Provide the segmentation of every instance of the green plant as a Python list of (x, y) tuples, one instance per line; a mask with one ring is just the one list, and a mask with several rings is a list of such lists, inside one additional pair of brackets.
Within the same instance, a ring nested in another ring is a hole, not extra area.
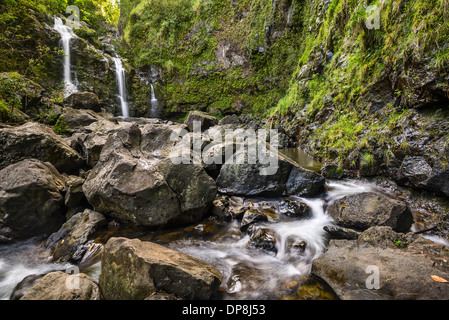
[(374, 156), (368, 153), (366, 153), (362, 155), (360, 162), (361, 166), (364, 166), (369, 168), (373, 168), (375, 164), (375, 160)]
[(53, 128), (53, 130), (56, 134), (61, 135), (66, 135), (68, 132), (68, 127), (66, 123), (64, 121), (64, 117), (62, 116), (60, 116), (56, 122)]

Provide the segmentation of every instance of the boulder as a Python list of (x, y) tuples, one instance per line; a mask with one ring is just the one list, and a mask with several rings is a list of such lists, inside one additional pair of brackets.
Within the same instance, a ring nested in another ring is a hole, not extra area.
[(137, 239), (112, 238), (106, 243), (102, 258), (102, 265), (99, 283), (105, 298), (109, 300), (143, 300), (153, 293), (160, 290), (184, 299), (210, 299), (214, 297), (222, 281), (222, 277), (219, 271), (205, 262), (198, 259), (151, 242), (143, 242)]
[(48, 127), (44, 125), (32, 122), (29, 122), (17, 127), (10, 127), (0, 128), (0, 170), (11, 164), (20, 161), (24, 159), (33, 158), (46, 162), (50, 162), (60, 172), (71, 172), (75, 171), (82, 165), (84, 161), (81, 155), (71, 148), (62, 138), (58, 136)]
[(200, 122), (201, 126), (201, 131), (204, 131), (208, 129), (213, 126), (217, 125), (218, 121), (215, 117), (211, 116), (206, 113), (199, 111), (190, 111), (186, 120), (185, 119), (185, 124), (187, 124), (190, 130), (193, 131), (193, 123), (196, 121)]
[(84, 178), (77, 176), (70, 175), (65, 177), (65, 181), (66, 183), (67, 189), (64, 200), (65, 206), (69, 208), (67, 214), (67, 218), (70, 218), (73, 214), (83, 210), (80, 209), (83, 208), (88, 207), (87, 199), (86, 199), (82, 189), (82, 186), (85, 180)]
[(21, 239), (53, 232), (57, 230), (65, 220), (64, 216), (65, 212), (63, 192), (65, 188), (64, 179), (51, 163), (44, 163), (38, 160), (32, 159), (27, 159), (11, 165), (1, 170), (0, 171), (0, 235), (10, 239)]
[(91, 277), (82, 273), (72, 275), (61, 271), (56, 271), (47, 274), (36, 282), (19, 300), (100, 300), (101, 295), (99, 287)]
[(399, 232), (403, 232), (408, 231), (413, 223), (413, 217), (409, 208), (404, 202), (371, 192), (367, 192), (346, 196), (330, 205), (327, 213), (334, 219), (337, 225), (348, 228), (353, 228), (357, 230), (365, 230), (372, 226), (388, 226)]
[(75, 92), (69, 96), (64, 99), (63, 103), (65, 107), (76, 109), (87, 109), (92, 110), (96, 112), (100, 112), (101, 110), (100, 105), (100, 101), (98, 97), (95, 93), (89, 92)]
[(176, 126), (159, 125), (164, 128), (151, 129), (147, 127), (156, 125), (146, 125), (141, 129), (136, 125), (130, 124), (109, 135), (96, 165), (90, 172), (83, 186), (83, 190), (89, 202), (95, 210), (104, 214), (135, 225), (152, 227), (170, 224), (190, 223), (200, 220), (209, 208), (216, 195), (217, 189), (213, 180), (206, 173), (200, 165), (188, 164), (176, 164), (167, 157), (174, 143), (166, 140)]
[(322, 176), (315, 172), (303, 168), (290, 161), (279, 154), (277, 158), (277, 167), (271, 166), (271, 164), (261, 164), (259, 160), (254, 163), (248, 162), (248, 152), (243, 149), (238, 151), (223, 164), (216, 182), (220, 192), (231, 195), (262, 196), (280, 196), (287, 195), (308, 196), (312, 197), (324, 192), (325, 180)]
[(86, 208), (84, 211), (74, 215), (66, 222), (62, 226), (59, 230), (51, 235), (47, 240), (45, 244), (46, 248), (50, 249), (53, 259), (61, 261), (69, 261), (73, 263), (79, 263), (91, 245), (87, 245), (88, 241), (94, 238), (99, 229), (106, 224), (106, 218), (101, 214)]
[(64, 125), (66, 125), (68, 132), (72, 133), (83, 130), (92, 123), (100, 120), (101, 116), (91, 110), (77, 109), (72, 108), (68, 107), (64, 107), (60, 117), (62, 117)]
[[(430, 277), (435, 275), (445, 279), (449, 279), (449, 253), (447, 247), (419, 237), (408, 237), (412, 242), (402, 246), (397, 245), (399, 239), (403, 239), (405, 235), (396, 233), (387, 227), (376, 227), (376, 230), (368, 230), (362, 233), (359, 240), (331, 240), (326, 252), (312, 263), (312, 274), (319, 277), (328, 283), (341, 299), (350, 300), (447, 300), (449, 296), (449, 286), (445, 283), (441, 283), (434, 280)], [(375, 241), (377, 237), (381, 242)], [(372, 236), (367, 235), (368, 231)]]

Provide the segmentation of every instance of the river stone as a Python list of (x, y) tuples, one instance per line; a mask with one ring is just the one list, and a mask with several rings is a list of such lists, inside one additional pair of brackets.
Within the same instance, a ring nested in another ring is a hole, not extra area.
[(137, 239), (112, 238), (106, 243), (102, 259), (102, 265), (99, 283), (105, 298), (109, 300), (143, 300), (154, 292), (161, 290), (183, 299), (211, 299), (217, 291), (222, 281), (222, 276), (216, 268), (196, 258), (151, 242), (143, 242)]
[(93, 238), (98, 230), (106, 224), (106, 218), (101, 214), (86, 208), (83, 212), (77, 213), (64, 223), (60, 229), (49, 237), (45, 243), (45, 247), (50, 249), (52, 255), (54, 260), (65, 261), (70, 261), (74, 263), (78, 263), (89, 248), (86, 246), (87, 242)]
[(261, 164), (258, 158), (255, 164), (249, 163), (248, 158), (248, 152), (244, 149), (240, 149), (223, 164), (216, 182), (220, 192), (231, 195), (262, 196), (275, 196), (292, 195), (314, 197), (325, 191), (325, 179), (320, 175), (312, 171), (303, 168), (288, 160), (279, 154), (278, 156), (277, 167), (271, 167), (270, 164)]
[(100, 105), (100, 101), (98, 97), (95, 93), (89, 92), (76, 92), (63, 99), (65, 100), (63, 101), (64, 107), (67, 107), (77, 109), (87, 109), (92, 110), (96, 112), (100, 112), (101, 110)]
[(61, 172), (65, 172), (69, 173), (77, 170), (83, 164), (84, 160), (81, 155), (71, 148), (62, 138), (58, 136), (48, 127), (44, 125), (32, 122), (29, 122), (25, 124), (17, 127), (10, 127), (0, 128), (0, 170), (11, 164), (29, 158), (34, 158), (45, 162), (49, 162), (53, 165)]
[(65, 190), (65, 184), (63, 178), (52, 164), (33, 159), (27, 159), (11, 165), (1, 170), (0, 171), (0, 231), (0, 235), (11, 239), (21, 239), (53, 232), (59, 228), (65, 220), (64, 216), (65, 212), (63, 191)]
[[(89, 202), (97, 211), (134, 225), (151, 227), (172, 224), (191, 223), (199, 221), (207, 211), (215, 198), (217, 190), (215, 183), (207, 174), (200, 165), (188, 164), (176, 164), (167, 157), (170, 151), (164, 150), (172, 145), (157, 135), (169, 136), (172, 131), (172, 127), (165, 125), (159, 130), (151, 130), (145, 127), (141, 130), (136, 124), (120, 128), (117, 132), (110, 134), (103, 148), (97, 164), (90, 172), (83, 186), (83, 190)], [(152, 140), (156, 145), (150, 145)]]
[[(328, 283), (341, 299), (352, 300), (449, 300), (449, 286), (445, 283), (440, 283), (433, 280), (430, 275), (436, 275), (445, 279), (449, 279), (449, 255), (447, 247), (422, 238), (418, 238), (406, 247), (402, 248), (391, 246), (379, 246), (369, 242), (352, 240), (331, 240), (326, 252), (312, 263), (312, 274), (319, 277)], [(379, 289), (370, 289), (366, 286), (374, 283), (369, 277), (373, 275), (377, 267), (379, 271)], [(362, 233), (361, 238), (365, 238)]]
[(330, 205), (328, 213), (335, 221), (337, 225), (348, 228), (353, 228), (357, 230), (364, 230), (372, 226), (390, 226), (394, 230), (400, 232), (408, 231), (413, 223), (413, 217), (408, 207), (404, 202), (371, 192), (367, 192), (346, 196)]
[[(93, 279), (89, 276), (83, 273), (73, 275), (60, 271), (56, 271), (47, 274), (36, 282), (19, 300), (100, 300), (100, 289)], [(76, 287), (79, 280), (79, 288)]]

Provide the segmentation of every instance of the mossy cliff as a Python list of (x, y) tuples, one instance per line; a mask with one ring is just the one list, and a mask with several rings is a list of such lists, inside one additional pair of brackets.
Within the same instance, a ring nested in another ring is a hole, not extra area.
[(159, 0), (143, 0), (141, 1), (122, 1), (119, 28), (124, 38), (123, 55), (129, 58), (130, 63), (136, 70), (132, 95), (135, 100), (134, 106), (143, 114), (147, 108), (150, 89), (149, 84), (154, 84), (157, 96), (164, 104), (165, 115), (174, 118), (182, 118), (191, 109), (207, 111), (217, 116), (242, 112), (262, 115), (270, 108), (276, 105), (285, 93), (297, 64), (301, 39), (298, 35), (302, 27), (304, 1), (278, 0), (274, 1), (254, 0), (237, 1)]

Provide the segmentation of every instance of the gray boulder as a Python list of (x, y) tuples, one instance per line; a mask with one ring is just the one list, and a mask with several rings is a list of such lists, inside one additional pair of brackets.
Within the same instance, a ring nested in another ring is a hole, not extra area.
[(359, 230), (365, 230), (372, 226), (388, 226), (399, 232), (403, 232), (408, 231), (413, 223), (413, 217), (408, 207), (404, 202), (371, 192), (367, 192), (358, 194), (346, 196), (330, 205), (328, 213), (335, 221), (337, 225), (348, 228), (353, 228)]
[(21, 239), (53, 232), (57, 230), (65, 220), (64, 194), (65, 186), (64, 179), (55, 168), (50, 163), (46, 163), (33, 159), (27, 159), (11, 165), (1, 170), (0, 171), (0, 235), (5, 240)]
[(99, 212), (138, 226), (158, 226), (194, 222), (200, 220), (209, 208), (216, 195), (217, 189), (214, 181), (206, 173), (200, 165), (188, 164), (174, 164), (168, 156), (174, 143), (166, 139), (177, 126), (160, 125), (158, 129), (147, 127), (159, 125), (146, 125), (141, 129), (136, 125), (129, 125), (108, 136), (96, 166), (92, 169), (83, 186), (83, 190), (90, 204)]
[(71, 172), (75, 171), (83, 164), (84, 160), (81, 155), (71, 148), (62, 138), (57, 135), (48, 127), (44, 125), (32, 122), (29, 122), (17, 127), (10, 127), (0, 128), (0, 170), (11, 164), (25, 159), (34, 158), (45, 162), (49, 162), (61, 172)]
[(261, 196), (281, 196), (285, 195), (310, 196), (314, 196), (318, 195), (324, 191), (325, 183), (325, 179), (317, 173), (303, 168), (279, 154), (278, 156), (277, 167), (273, 167), (269, 164), (263, 164), (257, 159), (256, 163), (251, 163), (248, 160), (248, 152), (243, 149), (238, 151), (223, 164), (216, 182), (220, 192), (232, 195)]
[(151, 242), (143, 242), (137, 239), (112, 238), (106, 243), (102, 258), (102, 267), (99, 282), (102, 292), (107, 300), (143, 300), (153, 293), (160, 290), (184, 299), (211, 299), (217, 291), (222, 281), (222, 277), (218, 270), (205, 262), (198, 259)]
[(89, 92), (75, 92), (69, 96), (64, 99), (63, 103), (65, 108), (66, 107), (77, 109), (87, 109), (92, 110), (96, 112), (100, 112), (101, 110), (100, 105), (100, 101), (98, 97), (95, 93)]

